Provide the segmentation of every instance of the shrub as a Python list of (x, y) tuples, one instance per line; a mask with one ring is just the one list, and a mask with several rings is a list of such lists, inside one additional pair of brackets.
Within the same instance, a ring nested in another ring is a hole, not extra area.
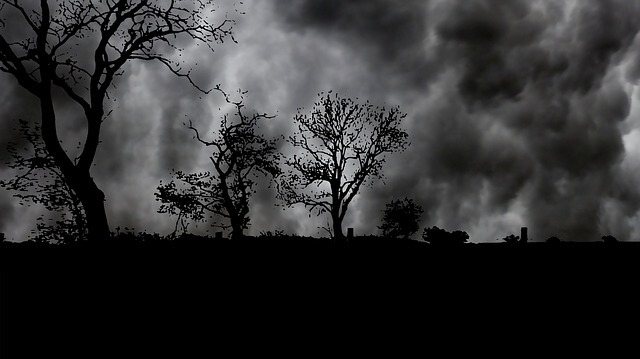
[(420, 216), (423, 212), (422, 207), (414, 203), (412, 199), (405, 198), (402, 200), (394, 200), (387, 204), (382, 221), (382, 225), (377, 227), (382, 230), (382, 234), (384, 237), (395, 238), (402, 238), (407, 239), (416, 232), (418, 232)]
[(550, 237), (545, 241), (548, 243), (560, 243), (561, 241), (561, 239), (557, 237), (553, 236), (551, 237)]
[(425, 228), (422, 236), (425, 241), (431, 244), (436, 245), (459, 245), (468, 242), (469, 236), (466, 232), (458, 230), (451, 233), (434, 226), (430, 228)]
[(520, 237), (512, 234), (511, 234), (507, 236), (503, 238), (502, 237), (502, 242), (503, 241), (510, 244), (518, 243)]

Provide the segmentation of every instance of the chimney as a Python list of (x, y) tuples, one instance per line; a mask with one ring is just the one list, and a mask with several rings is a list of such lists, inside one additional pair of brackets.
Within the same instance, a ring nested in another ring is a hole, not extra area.
[(520, 240), (521, 243), (525, 243), (528, 242), (528, 231), (527, 227), (521, 227), (521, 231)]

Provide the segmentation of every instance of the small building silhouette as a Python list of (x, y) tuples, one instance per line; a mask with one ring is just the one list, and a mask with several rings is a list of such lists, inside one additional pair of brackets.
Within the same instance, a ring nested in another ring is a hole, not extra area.
[(521, 243), (524, 243), (528, 242), (528, 228), (526, 227), (521, 227), (521, 231), (520, 240)]

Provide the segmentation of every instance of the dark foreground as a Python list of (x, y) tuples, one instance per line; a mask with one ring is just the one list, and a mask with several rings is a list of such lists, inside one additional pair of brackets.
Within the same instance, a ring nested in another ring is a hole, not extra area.
[(181, 272), (191, 270), (190, 276), (208, 275), (211, 270), (224, 270), (227, 274), (260, 273), (264, 275), (277, 274), (289, 277), (308, 274), (330, 275), (358, 270), (396, 274), (404, 270), (426, 271), (435, 270), (441, 275), (453, 274), (470, 275), (474, 273), (494, 270), (505, 275), (530, 274), (570, 270), (613, 274), (640, 265), (640, 242), (619, 242), (613, 243), (595, 242), (521, 243), (469, 243), (461, 245), (431, 245), (423, 241), (397, 240), (363, 237), (337, 242), (330, 239), (298, 238), (251, 238), (236, 240), (195, 238), (190, 240), (159, 240), (155, 241), (115, 240), (104, 242), (85, 242), (68, 245), (40, 245), (30, 242), (18, 243), (0, 242), (0, 263), (3, 272), (15, 274), (33, 272), (43, 275), (60, 271), (81, 274), (79, 270), (112, 273), (130, 270), (156, 270), (160, 272)]
[[(54, 338), (51, 351), (64, 354), (82, 342), (109, 352), (115, 347), (143, 348), (139, 353), (127, 352), (121, 357), (148, 357), (147, 350), (164, 351), (173, 348), (178, 336), (186, 336), (191, 345), (180, 344), (176, 357), (194, 357), (181, 352), (196, 347), (217, 355), (220, 347), (240, 341), (234, 350), (267, 353), (267, 348), (274, 345), (291, 348), (292, 342), (321, 340), (336, 343), (363, 335), (370, 339), (381, 333), (388, 335), (409, 328), (435, 327), (467, 335), (484, 331), (480, 326), (498, 320), (498, 313), (507, 314), (501, 335), (508, 335), (509, 328), (520, 323), (551, 322), (547, 308), (555, 308), (574, 323), (594, 320), (598, 309), (606, 308), (608, 318), (616, 308), (630, 302), (638, 282), (640, 270), (640, 243), (586, 243), (468, 244), (451, 247), (438, 247), (415, 241), (361, 240), (337, 243), (329, 240), (253, 239), (238, 241), (219, 240), (165, 241), (142, 243), (127, 241), (69, 246), (46, 246), (3, 244), (0, 248), (2, 350), (23, 350), (22, 358), (37, 347), (12, 347), (13, 338)], [(247, 337), (262, 343), (247, 346)]]
[(128, 286), (135, 292), (146, 285), (166, 287), (168, 291), (173, 286), (217, 290), (227, 295), (240, 291), (258, 291), (263, 295), (279, 290), (286, 291), (301, 288), (343, 287), (348, 290), (359, 285), (401, 286), (411, 290), (438, 283), (462, 283), (471, 286), (486, 282), (497, 282), (516, 287), (534, 286), (538, 284), (609, 283), (627, 279), (637, 280), (640, 273), (640, 242), (577, 242), (508, 244), (504, 243), (469, 244), (453, 246), (434, 246), (424, 242), (358, 238), (342, 242), (323, 239), (270, 239), (255, 238), (233, 241), (229, 240), (131, 241), (114, 241), (103, 243), (82, 243), (64, 246), (42, 246), (26, 243), (19, 244), (7, 243), (0, 244), (0, 266), (3, 288), (12, 284), (40, 283), (54, 290), (59, 286), (72, 286), (71, 291), (107, 285)]

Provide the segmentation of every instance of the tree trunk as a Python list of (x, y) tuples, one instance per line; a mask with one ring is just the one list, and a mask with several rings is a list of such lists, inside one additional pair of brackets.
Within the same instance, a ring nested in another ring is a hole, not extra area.
[(106, 240), (110, 238), (110, 232), (104, 204), (105, 199), (105, 195), (97, 186), (89, 174), (74, 177), (70, 184), (71, 187), (76, 193), (81, 202), (85, 212), (87, 222), (88, 238), (91, 240)]
[(334, 239), (339, 240), (340, 240), (344, 239), (344, 235), (342, 231), (342, 220), (338, 212), (334, 211), (333, 213), (332, 211), (333, 231), (333, 235)]
[(234, 228), (232, 227), (231, 239), (233, 240), (242, 239), (244, 236), (242, 228)]
[[(84, 150), (80, 161), (85, 162), (82, 166), (73, 164), (60, 144), (56, 130), (55, 112), (53, 107), (53, 103), (50, 96), (43, 95), (41, 98), (42, 120), (42, 136), (47, 150), (53, 157), (56, 163), (60, 169), (68, 185), (76, 194), (84, 209), (87, 223), (88, 239), (93, 240), (104, 240), (109, 239), (110, 233), (104, 205), (105, 196), (103, 192), (99, 189), (90, 175), (89, 170), (98, 141), (88, 141), (85, 145), (85, 151), (89, 145), (89, 156), (86, 155)], [(50, 93), (50, 87), (46, 87), (47, 91), (43, 91), (44, 94)], [(99, 132), (99, 129), (92, 129)], [(92, 133), (93, 137), (98, 136)]]
[(340, 197), (340, 183), (339, 179), (340, 174), (338, 174), (338, 180), (331, 180), (330, 183), (332, 200), (331, 209), (331, 214), (333, 225), (333, 239), (338, 240), (344, 239), (344, 235), (342, 231), (342, 218), (340, 215), (341, 200)]
[[(47, 150), (53, 157), (57, 165), (60, 169), (69, 187), (75, 192), (83, 207), (86, 215), (88, 240), (106, 240), (110, 238), (110, 233), (104, 205), (105, 195), (97, 186), (91, 177), (89, 171), (98, 142), (99, 130), (99, 123), (96, 127), (90, 125), (88, 139), (80, 159), (82, 166), (74, 164), (61, 146), (56, 129), (56, 117), (52, 99), (50, 82), (43, 81), (40, 97), (42, 121), (41, 133)], [(43, 77), (46, 81), (47, 72), (43, 70)], [(96, 112), (96, 116), (100, 116), (101, 112)]]
[(231, 239), (235, 240), (237, 239), (241, 239), (244, 237), (242, 224), (243, 220), (240, 218), (231, 218), (231, 227), (232, 225)]

